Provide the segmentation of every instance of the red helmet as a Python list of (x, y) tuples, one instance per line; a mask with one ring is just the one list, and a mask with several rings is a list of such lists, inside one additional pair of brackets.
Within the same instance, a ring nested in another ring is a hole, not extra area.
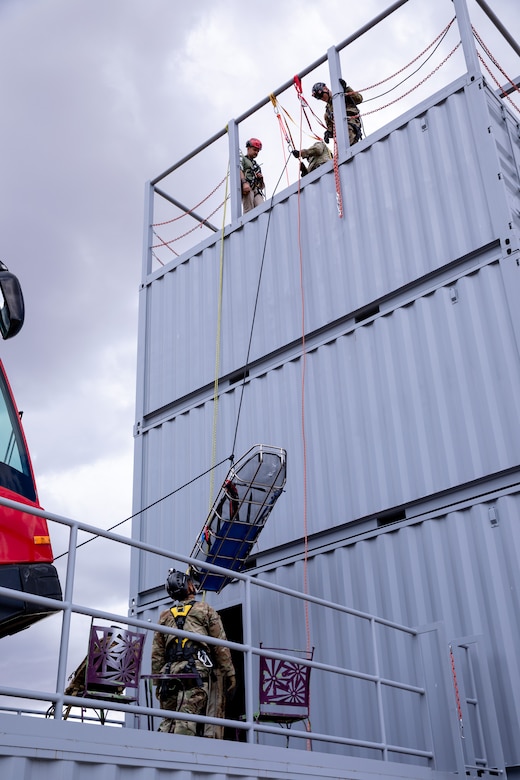
[(259, 152), (262, 148), (262, 144), (260, 140), (256, 138), (250, 138), (246, 143), (246, 147), (252, 147), (258, 150)]

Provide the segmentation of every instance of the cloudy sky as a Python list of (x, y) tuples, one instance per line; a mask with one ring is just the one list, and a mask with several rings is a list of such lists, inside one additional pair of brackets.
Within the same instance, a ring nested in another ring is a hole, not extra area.
[[(390, 5), (390, 0), (366, 0), (362, 3), (306, 0), (259, 0), (252, 4), (230, 0), (198, 0), (197, 4), (171, 0), (0, 0), (1, 146), (1, 260), (20, 278), (26, 300), (26, 323), (17, 338), (1, 344), (1, 355), (21, 411), (36, 473), (41, 504), (50, 511), (107, 528), (131, 515), (138, 289), (141, 275), (144, 191), (146, 183), (306, 67)], [(356, 89), (376, 82), (419, 53), (454, 15), (451, 0), (412, 0), (394, 16), (380, 47), (358, 45), (348, 63)], [(108, 559), (104, 543), (94, 542), (82, 549), (81, 598), (103, 609), (126, 608), (128, 560), (111, 556), (110, 573), (93, 575), (93, 568)], [(503, 44), (474, 0), (468, 0), (475, 26), (512, 77), (520, 74), (518, 58)], [(18, 684), (12, 662), (27, 653), (27, 634), (1, 640), (0, 684)], [(517, 0), (487, 0), (515, 38), (520, 39)], [(29, 630), (50, 658), (55, 652), (53, 618)], [(55, 535), (55, 554), (63, 552), (65, 539)], [(84, 646), (83, 629), (78, 630), (78, 648)], [(130, 533), (129, 522), (119, 532)]]

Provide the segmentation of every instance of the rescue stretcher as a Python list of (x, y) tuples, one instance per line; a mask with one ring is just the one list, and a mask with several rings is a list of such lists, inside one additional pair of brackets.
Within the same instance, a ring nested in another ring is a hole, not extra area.
[[(231, 467), (191, 553), (191, 557), (206, 563), (217, 565), (236, 573), (243, 570), (252, 548), (284, 488), (286, 480), (286, 453), (284, 449), (267, 445), (255, 445)], [(193, 564), (189, 571), (203, 590), (219, 592), (232, 581), (233, 577), (210, 572)]]

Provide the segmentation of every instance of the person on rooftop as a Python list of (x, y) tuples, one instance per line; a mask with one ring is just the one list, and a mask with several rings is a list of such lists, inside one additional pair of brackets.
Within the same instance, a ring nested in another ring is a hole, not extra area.
[(262, 144), (260, 140), (256, 138), (250, 138), (246, 143), (246, 154), (241, 154), (240, 165), (240, 172), (243, 213), (246, 213), (264, 202), (265, 198), (265, 185), (261, 169), (255, 159), (262, 148)]
[[(362, 135), (361, 126), (361, 118), (358, 106), (363, 100), (363, 96), (349, 87), (343, 79), (339, 79), (345, 101), (349, 136), (349, 142), (351, 146), (359, 141)], [(334, 136), (333, 94), (325, 83), (318, 82), (313, 85), (312, 92), (312, 97), (326, 102), (324, 117), (325, 124), (327, 129), (324, 135), (325, 142), (328, 143)]]

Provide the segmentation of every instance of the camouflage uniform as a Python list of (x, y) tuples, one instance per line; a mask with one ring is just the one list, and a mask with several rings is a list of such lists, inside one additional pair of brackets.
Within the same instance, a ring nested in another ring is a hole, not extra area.
[(323, 141), (318, 141), (307, 149), (302, 149), (300, 152), (300, 157), (309, 159), (308, 170), (310, 172), (324, 163), (330, 160), (332, 156), (328, 147)]
[(265, 198), (264, 191), (264, 182), (260, 167), (255, 160), (246, 155), (241, 155), (241, 162), (240, 166), (246, 180), (251, 186), (250, 192), (242, 196), (243, 213), (246, 213), (264, 202)]
[[(356, 105), (364, 101), (361, 94), (353, 91), (348, 85), (344, 90), (345, 96), (345, 100), (350, 146), (355, 143), (361, 138), (361, 123), (360, 112)], [(331, 138), (333, 137), (334, 129), (333, 103), (331, 94), (326, 104), (324, 118), (326, 126)]]
[[(225, 704), (223, 689), (224, 678), (233, 677), (235, 673), (229, 648), (220, 646), (210, 646), (202, 641), (196, 645), (205, 651), (214, 663), (211, 670), (194, 655), (194, 665), (202, 680), (202, 686), (195, 684), (190, 688), (188, 683), (185, 690), (177, 685), (162, 693), (156, 689), (156, 694), (162, 709), (174, 710), (185, 713), (223, 717)], [(191, 603), (192, 607), (188, 613), (182, 630), (225, 640), (226, 636), (219, 614), (207, 603), (194, 601), (193, 597), (189, 597), (184, 600), (176, 602), (175, 606), (181, 607)], [(184, 659), (167, 664), (167, 647), (177, 639), (174, 635), (156, 632), (153, 639), (151, 661), (152, 674), (168, 673), (175, 674), (186, 672), (187, 660)], [(200, 724), (183, 720), (177, 721), (165, 717), (161, 722), (158, 731), (189, 735), (201, 735), (222, 739), (223, 729), (209, 724), (204, 727)], [(158, 623), (176, 629), (177, 623), (170, 609), (162, 611)]]

